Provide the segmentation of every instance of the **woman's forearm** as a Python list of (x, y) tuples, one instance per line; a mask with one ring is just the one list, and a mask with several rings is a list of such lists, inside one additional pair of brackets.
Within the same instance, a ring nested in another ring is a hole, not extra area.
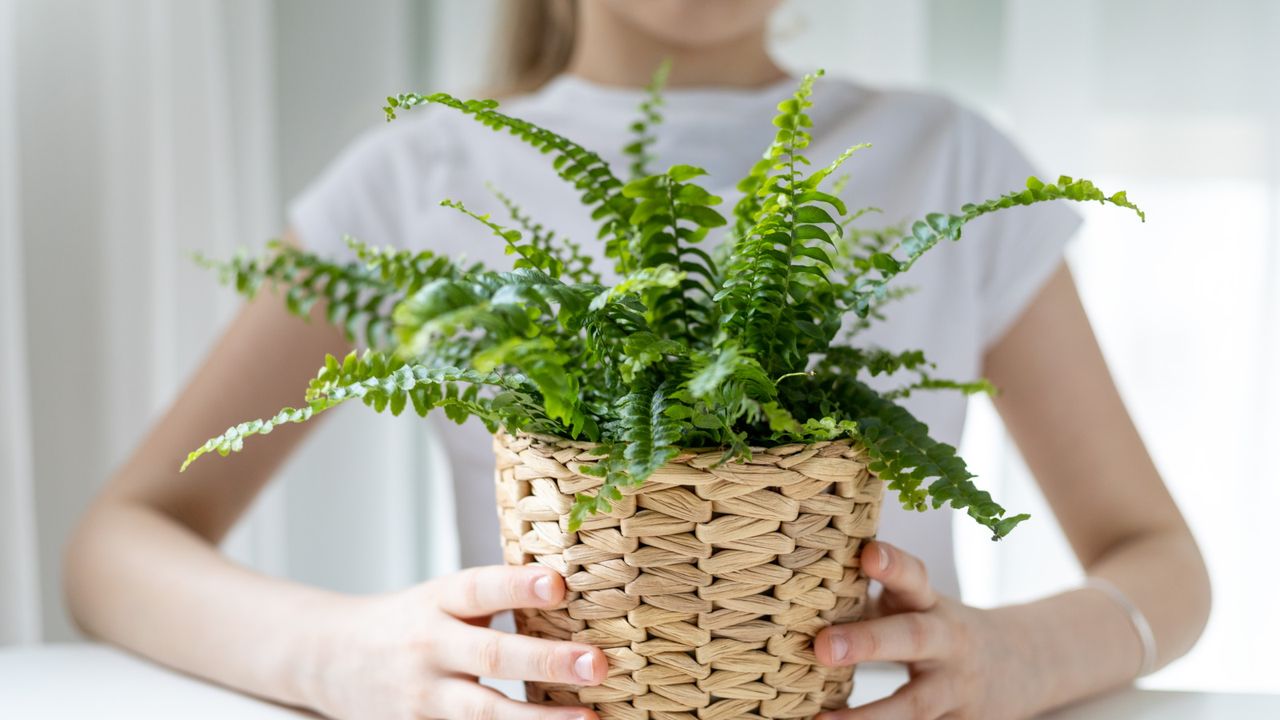
[[(1033, 691), (1036, 712), (1041, 712), (1133, 681), (1143, 663), (1143, 645), (1126, 609), (1105, 592), (1083, 587), (1026, 604), (1009, 606), (995, 610), (1022, 639), (1025, 658), (1043, 685)], [(1154, 666), (1160, 667), (1182, 655), (1195, 643), (1208, 619), (1210, 596), (1208, 577), (1199, 552), (1186, 529), (1177, 529), (1138, 538), (1117, 545), (1086, 569), (1087, 573), (1112, 582), (1143, 613), (1152, 628), (1157, 652)]]
[[(308, 432), (311, 424), (276, 429), (254, 454), (177, 472), (178, 461), (192, 445), (247, 417), (259, 417), (297, 400), (296, 393), (314, 374), (314, 359), (328, 353), (343, 353), (347, 345), (339, 330), (325, 322), (322, 303), (313, 307), (312, 323), (291, 316), (275, 291), (266, 290), (241, 310), (185, 389), (105, 487), (77, 529), (67, 553), (64, 585), (70, 612), (84, 630), (163, 663), (257, 695), (290, 704), (310, 704), (303, 685), (314, 670), (316, 633), (327, 625), (316, 618), (351, 601), (336, 595), (257, 575), (225, 559), (216, 547)], [(280, 348), (265, 361), (259, 350), (267, 346)]]
[(342, 596), (255, 574), (226, 560), (211, 544), (157, 510), (113, 499), (93, 508), (74, 538), (68, 552), (66, 590), (70, 613), (85, 631), (183, 671), (289, 705), (309, 705), (325, 616), (345, 601)]

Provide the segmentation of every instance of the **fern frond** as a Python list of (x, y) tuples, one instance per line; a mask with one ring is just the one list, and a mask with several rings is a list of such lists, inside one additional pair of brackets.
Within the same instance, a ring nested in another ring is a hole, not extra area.
[(588, 520), (594, 516), (608, 513), (612, 508), (613, 503), (621, 500), (623, 496), (621, 489), (630, 485), (630, 477), (626, 472), (623, 444), (615, 442), (604, 442), (596, 450), (602, 457), (593, 465), (582, 465), (579, 470), (586, 475), (601, 478), (604, 483), (592, 493), (579, 492), (575, 494), (575, 499), (568, 516), (568, 527), (571, 532), (575, 532)]
[(646, 97), (639, 107), (639, 118), (629, 127), (634, 139), (624, 147), (623, 154), (631, 158), (630, 175), (631, 179), (639, 179), (649, 175), (648, 164), (654, 159), (649, 150), (656, 141), (654, 129), (663, 120), (660, 109), (664, 103), (663, 94), (671, 66), (670, 59), (664, 59), (655, 71), (646, 89)]
[(531, 380), (542, 395), (547, 417), (564, 422), (574, 435), (595, 425), (580, 410), (576, 376), (563, 370), (571, 362), (563, 342), (553, 342), (551, 337), (576, 334), (594, 288), (570, 286), (534, 269), (526, 268), (504, 273), (487, 273), (456, 281), (441, 280), (427, 286), (397, 306), (394, 315), (397, 336), (406, 356), (412, 357), (426, 354), (432, 346), (454, 339), (467, 331), (484, 330), (483, 334), (467, 334), (459, 341), (467, 343), (473, 366), (487, 369), (498, 365), (509, 366)]
[(261, 257), (251, 257), (242, 253), (225, 263), (195, 255), (196, 262), (217, 272), (222, 282), (231, 286), (246, 298), (252, 299), (263, 285), (283, 289), (286, 308), (299, 317), (308, 318), (317, 301), (324, 303), (327, 321), (341, 328), (349, 341), (356, 342), (362, 337), (369, 347), (386, 348), (391, 342), (390, 325), (386, 317), (387, 310), (401, 294), (401, 288), (370, 268), (357, 262), (333, 262), (294, 246), (274, 240), (267, 244), (267, 253)]
[(766, 409), (776, 402), (778, 395), (778, 386), (765, 367), (754, 357), (743, 352), (733, 345), (728, 345), (713, 354), (700, 353), (693, 355), (687, 387), (692, 398), (697, 401), (694, 425), (707, 433), (717, 444), (726, 448), (726, 457), (743, 457), (750, 454), (742, 435), (733, 429), (743, 424), (755, 424), (767, 419)]
[(905, 257), (901, 260), (886, 252), (873, 253), (869, 258), (870, 265), (880, 274), (877, 278), (863, 277), (847, 291), (846, 299), (853, 310), (864, 318), (873, 302), (881, 296), (890, 281), (898, 275), (909, 270), (920, 257), (944, 239), (955, 241), (960, 239), (963, 226), (976, 218), (1004, 209), (1057, 200), (1084, 202), (1092, 201), (1131, 209), (1145, 222), (1145, 213), (1128, 200), (1124, 190), (1107, 196), (1089, 180), (1061, 176), (1057, 183), (1047, 184), (1034, 177), (1028, 178), (1025, 190), (1011, 193), (979, 204), (968, 204), (962, 207), (960, 214), (933, 213), (912, 224), (910, 234), (904, 237), (900, 245)]
[(917, 286), (894, 285), (887, 288), (884, 292), (872, 300), (866, 316), (860, 317), (855, 315), (848, 325), (844, 339), (847, 340), (868, 329), (873, 325), (873, 321), (884, 321), (887, 317), (883, 311), (884, 306), (905, 298), (921, 289)]
[(707, 253), (694, 246), (705, 238), (709, 230), (726, 224), (726, 220), (713, 208), (722, 200), (689, 180), (706, 174), (705, 169), (677, 164), (664, 173), (635, 180), (624, 186), (623, 193), (637, 202), (629, 221), (634, 228), (632, 253), (640, 273), (659, 266), (675, 266), (685, 274), (680, 285), (661, 295), (649, 298), (654, 329), (669, 335), (704, 336), (714, 331), (715, 317), (707, 311), (712, 305), (688, 301), (691, 294), (700, 294), (705, 298), (712, 298), (718, 278), (715, 263)]
[(604, 221), (599, 235), (610, 238), (606, 241), (606, 255), (616, 260), (619, 274), (627, 274), (634, 266), (629, 251), (630, 226), (628, 221), (633, 203), (620, 192), (623, 184), (614, 174), (608, 163), (597, 154), (563, 136), (529, 122), (497, 112), (498, 102), (494, 100), (461, 100), (446, 93), (424, 95), (409, 93), (387, 98), (388, 104), (384, 109), (389, 120), (395, 119), (398, 111), (429, 103), (445, 106), (465, 114), (495, 131), (503, 130), (538, 150), (553, 155), (553, 166), (559, 176), (579, 190), (582, 203), (594, 210), (593, 218)]
[(952, 446), (932, 440), (927, 427), (899, 405), (887, 399), (861, 382), (847, 375), (829, 375), (816, 377), (815, 382), (828, 389), (843, 411), (857, 423), (858, 437), (866, 447), (872, 459), (870, 466), (886, 483), (888, 488), (897, 492), (904, 508), (923, 511), (931, 504), (935, 509), (949, 503), (952, 508), (964, 510), (979, 523), (991, 529), (993, 539), (1000, 539), (1030, 516), (1023, 514), (1006, 517), (1006, 511), (985, 491), (979, 489), (971, 482), (974, 476)]
[(825, 351), (823, 358), (817, 367), (818, 371), (832, 370), (838, 372), (853, 374), (864, 371), (873, 377), (881, 375), (891, 375), (901, 370), (916, 371), (934, 367), (921, 350), (891, 351), (880, 348), (862, 348), (833, 345)]
[(506, 243), (505, 254), (514, 254), (518, 256), (514, 263), (515, 268), (532, 268), (546, 273), (553, 278), (559, 278), (564, 271), (564, 264), (559, 258), (540, 245), (536, 240), (526, 242), (520, 231), (504, 227), (494, 222), (489, 214), (479, 214), (472, 211), (459, 201), (448, 199), (440, 201), (440, 205), (456, 210), (489, 228), (494, 235)]
[(456, 279), (485, 270), (477, 262), (463, 268), (451, 259), (427, 250), (414, 251), (388, 247), (374, 247), (348, 235), (344, 241), (364, 265), (365, 271), (376, 276), (383, 284), (388, 285), (403, 295), (410, 295), (428, 283), (442, 279)]
[(599, 273), (592, 269), (594, 258), (584, 253), (580, 245), (566, 237), (557, 238), (557, 234), (552, 230), (535, 221), (527, 214), (508, 196), (490, 185), (489, 189), (507, 210), (510, 217), (529, 235), (531, 243), (542, 251), (556, 258), (562, 266), (565, 277), (579, 283), (602, 284), (602, 278)]
[[(805, 180), (804, 187), (810, 191), (816, 191), (824, 180), (842, 167), (856, 152), (873, 147), (869, 142), (850, 146), (826, 166), (814, 172)], [(845, 214), (843, 203), (828, 200), (829, 204), (839, 207), (840, 214)], [(833, 188), (833, 194), (837, 196), (844, 183), (842, 181), (841, 188)]]
[(717, 346), (732, 344), (752, 353), (765, 355), (771, 340), (764, 329), (786, 303), (791, 271), (792, 248), (796, 236), (794, 219), (795, 201), (800, 191), (797, 166), (809, 162), (799, 153), (809, 144), (811, 120), (804, 111), (812, 104), (810, 98), (816, 75), (806, 75), (791, 98), (779, 104), (773, 124), (778, 128), (773, 143), (737, 187), (744, 195), (735, 206), (736, 234), (723, 284), (714, 299), (719, 303), (723, 329)]
[(896, 374), (899, 370), (916, 374), (916, 379), (898, 388), (882, 393), (883, 397), (893, 400), (909, 397), (916, 390), (955, 390), (967, 395), (981, 394), (996, 395), (996, 389), (988, 380), (958, 381), (932, 377), (928, 372), (937, 365), (927, 360), (922, 350), (912, 350), (896, 352), (878, 348), (858, 348), (846, 346), (831, 346), (817, 366), (816, 372), (826, 372), (830, 371), (852, 375), (863, 373), (871, 377)]
[(311, 419), (316, 412), (311, 406), (299, 408), (286, 407), (270, 418), (243, 422), (233, 426), (220, 435), (208, 440), (200, 447), (190, 452), (182, 464), (179, 471), (183, 472), (195, 461), (209, 452), (216, 452), (224, 457), (233, 452), (242, 451), (245, 438), (253, 436), (269, 434), (278, 426), (290, 423), (303, 423)]
[(856, 422), (851, 420), (838, 420), (834, 417), (810, 418), (801, 423), (790, 412), (777, 402), (769, 402), (762, 406), (774, 439), (778, 441), (794, 441), (810, 443), (857, 436), (858, 427)]
[(815, 76), (807, 76), (792, 98), (780, 104), (774, 123), (779, 129), (767, 154), (739, 186), (746, 194), (735, 209), (740, 231), (731, 251), (730, 265), (717, 296), (724, 329), (718, 343), (732, 342), (765, 360), (768, 369), (779, 374), (803, 368), (810, 353), (824, 349), (840, 328), (841, 316), (831, 279), (835, 264), (831, 254), (837, 246), (831, 235), (844, 232), (837, 218), (847, 213), (842, 199), (818, 189), (820, 183), (865, 144), (851, 147), (830, 164), (805, 178), (801, 167), (809, 163), (801, 151), (809, 145), (811, 120), (804, 110), (812, 105), (810, 97)]
[(656, 386), (646, 381), (620, 400), (619, 429), (626, 443), (624, 454), (627, 464), (627, 472), (633, 485), (642, 482), (656, 470), (678, 454), (678, 446), (692, 412), (683, 400), (688, 395), (679, 391), (677, 382), (668, 380)]
[(998, 394), (996, 387), (989, 381), (984, 378), (970, 381), (959, 381), (932, 377), (926, 373), (922, 373), (919, 379), (913, 382), (881, 394), (887, 399), (894, 400), (907, 398), (914, 392), (920, 390), (955, 390), (967, 396), (983, 394), (993, 397)]
[(687, 403), (688, 393), (680, 389), (678, 381), (668, 380), (656, 385), (652, 378), (645, 378), (618, 401), (618, 417), (609, 427), (622, 438), (609, 448), (607, 458), (597, 466), (596, 473), (605, 481), (594, 495), (578, 494), (570, 515), (569, 531), (576, 531), (583, 521), (595, 514), (608, 512), (614, 502), (621, 499), (623, 488), (637, 486), (679, 453), (679, 444), (686, 434), (693, 412)]
[(774, 125), (779, 128), (772, 143), (736, 187), (743, 194), (734, 209), (735, 223), (735, 238), (743, 240), (758, 222), (764, 199), (770, 192), (771, 178), (775, 170), (791, 168), (779, 162), (787, 162), (800, 149), (807, 145), (809, 136), (805, 128), (811, 125), (811, 121), (803, 110), (813, 104), (809, 101), (816, 78), (822, 75), (822, 71), (805, 75), (792, 97), (778, 105), (779, 114), (774, 118)]
[(621, 361), (618, 366), (623, 381), (629, 384), (633, 383), (644, 371), (661, 363), (689, 357), (690, 349), (681, 342), (660, 336), (650, 331), (636, 331), (622, 336)]
[[(479, 398), (478, 386), (491, 386), (520, 393), (528, 393), (523, 379), (465, 369), (406, 364), (395, 358), (367, 350), (362, 356), (352, 352), (341, 362), (330, 354), (307, 392), (307, 405), (301, 408), (284, 408), (273, 417), (237, 424), (188, 454), (181, 471), (208, 452), (216, 452), (223, 456), (242, 450), (245, 438), (269, 433), (282, 424), (307, 422), (319, 414), (352, 399), (359, 399), (378, 412), (389, 410), (397, 416), (410, 404), (420, 416), (438, 406), (462, 411), (462, 416), (478, 415), (494, 426), (500, 422), (520, 419), (521, 415), (498, 412), (490, 400)], [(460, 389), (459, 384), (468, 384), (467, 389)]]

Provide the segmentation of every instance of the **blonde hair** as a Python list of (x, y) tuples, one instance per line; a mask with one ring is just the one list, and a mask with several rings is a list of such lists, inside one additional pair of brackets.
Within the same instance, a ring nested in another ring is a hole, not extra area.
[(497, 95), (511, 95), (531, 92), (540, 88), (567, 68), (573, 48), (577, 25), (577, 0), (506, 0), (503, 23), (498, 27), (500, 55), (491, 76)]

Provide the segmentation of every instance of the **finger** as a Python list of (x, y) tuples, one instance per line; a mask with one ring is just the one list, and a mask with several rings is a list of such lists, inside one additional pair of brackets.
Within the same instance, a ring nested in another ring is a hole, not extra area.
[(508, 609), (551, 607), (562, 601), (565, 591), (563, 579), (551, 569), (532, 566), (489, 566), (469, 569), (442, 580), (438, 585), (437, 603), (442, 610), (459, 618), (472, 618), (485, 617)]
[(815, 637), (814, 646), (818, 661), (829, 666), (845, 666), (867, 661), (908, 662), (942, 658), (948, 655), (953, 645), (953, 638), (950, 626), (935, 614), (911, 612), (891, 615), (860, 622), (832, 626), (824, 629)]
[(935, 674), (918, 675), (889, 697), (859, 707), (835, 711), (818, 715), (816, 720), (937, 720), (954, 708), (954, 700), (944, 679)]
[(884, 585), (885, 593), (880, 602), (895, 612), (929, 610), (937, 604), (938, 596), (930, 584), (924, 563), (914, 556), (887, 543), (876, 541), (867, 545), (860, 554), (864, 572), (873, 579)]
[(594, 685), (604, 681), (608, 670), (607, 659), (599, 648), (584, 644), (549, 640), (511, 634), (489, 629), (468, 626), (449, 639), (447, 652), (442, 653), (438, 661), (441, 668), (452, 672), (488, 678), (560, 683), (574, 685)]
[(595, 713), (584, 708), (554, 707), (536, 705), (514, 701), (491, 689), (461, 678), (452, 678), (440, 681), (435, 693), (425, 699), (424, 707), (420, 709), (426, 717), (450, 720), (599, 720)]

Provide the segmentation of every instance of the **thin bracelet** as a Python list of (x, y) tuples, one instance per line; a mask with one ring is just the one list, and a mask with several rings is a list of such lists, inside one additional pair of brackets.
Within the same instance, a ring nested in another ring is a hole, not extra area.
[(1155, 638), (1149, 623), (1141, 611), (1114, 583), (1101, 577), (1091, 576), (1085, 581), (1085, 587), (1096, 589), (1104, 593), (1114, 600), (1128, 615), (1130, 621), (1140, 640), (1142, 647), (1142, 663), (1137, 677), (1146, 676), (1155, 670), (1157, 650)]

